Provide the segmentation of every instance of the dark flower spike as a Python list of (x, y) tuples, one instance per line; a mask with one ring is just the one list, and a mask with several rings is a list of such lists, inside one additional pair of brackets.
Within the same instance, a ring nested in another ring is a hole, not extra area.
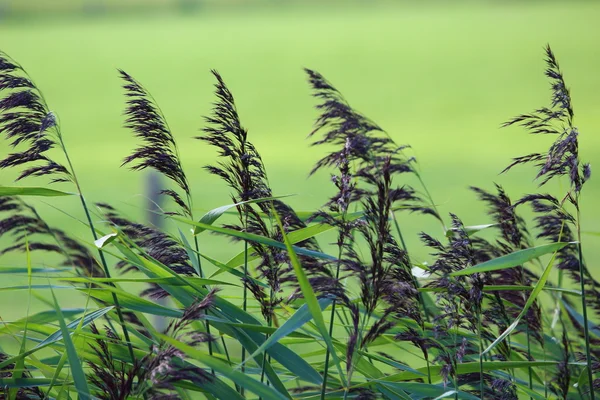
[[(207, 166), (206, 169), (211, 173), (224, 179), (235, 192), (235, 202), (245, 201), (272, 196), (268, 183), (264, 166), (262, 160), (255, 147), (247, 139), (248, 132), (241, 124), (233, 96), (225, 84), (220, 74), (216, 71), (212, 70), (213, 75), (217, 80), (215, 93), (218, 101), (214, 103), (213, 114), (205, 119), (208, 125), (203, 129), (205, 135), (197, 138), (219, 149), (219, 155), (227, 159), (215, 166)], [(268, 204), (262, 206), (269, 208)]]
[(61, 266), (72, 267), (78, 275), (90, 277), (105, 277), (103, 270), (91, 253), (89, 249), (60, 229), (52, 228), (42, 219), (34, 208), (17, 197), (0, 197), (0, 230), (0, 237), (4, 235), (11, 235), (11, 245), (0, 250), (0, 255), (12, 251), (26, 251), (27, 247), (31, 251), (40, 251), (57, 254), (62, 257)]
[(92, 372), (86, 376), (94, 386), (94, 396), (103, 400), (110, 400), (143, 397), (150, 399), (178, 399), (175, 384), (187, 381), (199, 386), (211, 381), (212, 377), (208, 372), (185, 361), (185, 355), (175, 348), (162, 342), (157, 345), (153, 344), (146, 355), (142, 358), (136, 359), (133, 365), (127, 365), (118, 359), (114, 357), (114, 345), (121, 343), (121, 338), (107, 326), (103, 339), (95, 325), (91, 324), (91, 332), (97, 336), (94, 344), (89, 344), (98, 360), (86, 362)]
[(567, 176), (575, 193), (579, 193), (584, 182), (589, 179), (591, 171), (588, 164), (581, 166), (578, 150), (578, 130), (573, 124), (573, 111), (570, 94), (557, 61), (550, 47), (546, 46), (546, 61), (547, 65), (546, 76), (550, 79), (552, 94), (550, 107), (543, 107), (529, 114), (522, 114), (505, 123), (503, 126), (508, 126), (516, 124), (523, 126), (532, 134), (553, 134), (559, 136), (546, 153), (536, 153), (514, 158), (512, 163), (501, 172), (506, 172), (516, 165), (525, 164), (533, 164), (539, 169), (536, 178), (541, 179), (540, 187), (556, 176)]
[[(98, 203), (97, 206), (102, 210), (107, 221), (119, 229), (133, 241), (134, 243), (145, 251), (147, 255), (168, 267), (176, 273), (190, 276), (198, 274), (192, 266), (187, 252), (181, 244), (167, 234), (156, 229), (148, 226), (130, 221), (117, 213), (115, 209), (106, 204)], [(143, 291), (142, 295), (158, 298), (167, 296), (167, 293), (157, 285), (153, 284), (150, 289)], [(128, 271), (136, 268), (122, 261), (117, 264), (118, 268)]]
[[(215, 92), (217, 99), (213, 106), (212, 115), (204, 119), (207, 124), (203, 129), (204, 135), (196, 138), (217, 148), (221, 160), (215, 165), (210, 165), (205, 167), (210, 173), (223, 179), (233, 191), (231, 201), (238, 203), (272, 196), (263, 162), (256, 148), (248, 139), (248, 132), (241, 124), (233, 95), (218, 72), (213, 70), (213, 74), (216, 79)], [(285, 282), (295, 282), (295, 277), (286, 252), (254, 243), (253, 247), (260, 260), (256, 268), (260, 277), (266, 280), (272, 292), (271, 294), (265, 293), (264, 289), (249, 279), (245, 279), (245, 286), (260, 304), (263, 315), (268, 320), (272, 317), (275, 307), (283, 300), (278, 296)], [(268, 216), (276, 212), (282, 220), (286, 232), (300, 229), (306, 226), (289, 206), (279, 200), (259, 202), (255, 205), (243, 204), (237, 206), (239, 225), (227, 225), (232, 229), (253, 233), (281, 240), (281, 234), (264, 219), (261, 212)], [(321, 264), (310, 257), (301, 257), (304, 266), (311, 275), (323, 271)], [(306, 248), (317, 250), (318, 246), (313, 238), (297, 244)], [(299, 293), (294, 293), (289, 298), (296, 298)]]
[(49, 158), (45, 153), (60, 143), (60, 132), (58, 128), (56, 117), (48, 108), (42, 95), (23, 68), (4, 53), (0, 51), (0, 131), (10, 143), (13, 148), (21, 145), (28, 146), (24, 151), (12, 153), (0, 161), (0, 168), (8, 168), (20, 166), (28, 166), (18, 175), (17, 180), (30, 176), (52, 176), (51, 182), (72, 181), (72, 176), (68, 169)]
[(158, 106), (150, 94), (142, 85), (126, 72), (119, 70), (120, 75), (124, 82), (123, 87), (126, 92), (127, 102), (125, 127), (132, 130), (136, 136), (144, 142), (132, 154), (125, 158), (122, 165), (130, 164), (130, 168), (134, 170), (142, 170), (148, 168), (154, 169), (174, 182), (185, 194), (185, 202), (180, 194), (173, 190), (163, 190), (161, 193), (170, 197), (183, 211), (185, 215), (191, 216), (190, 201), (190, 190), (187, 179), (180, 162), (177, 146), (167, 123)]

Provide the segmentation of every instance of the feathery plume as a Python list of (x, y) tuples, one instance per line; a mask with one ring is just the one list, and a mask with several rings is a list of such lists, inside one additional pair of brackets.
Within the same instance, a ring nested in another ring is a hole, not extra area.
[(133, 131), (136, 137), (142, 140), (142, 144), (130, 155), (125, 158), (122, 165), (129, 165), (132, 170), (142, 170), (148, 168), (154, 169), (174, 182), (185, 194), (186, 200), (175, 190), (167, 189), (160, 192), (171, 198), (183, 211), (184, 215), (191, 216), (190, 201), (190, 190), (187, 178), (182, 168), (176, 143), (164, 116), (148, 91), (134, 78), (122, 70), (118, 71), (124, 82), (123, 87), (128, 98), (127, 102), (125, 127)]
[(58, 144), (62, 146), (55, 114), (49, 110), (41, 93), (22, 67), (3, 52), (0, 52), (0, 132), (10, 143), (13, 148), (23, 144), (28, 147), (23, 151), (12, 153), (0, 161), (0, 168), (8, 168), (20, 166), (26, 166), (16, 179), (20, 180), (29, 176), (52, 176), (52, 182), (72, 181), (72, 176), (68, 169), (48, 157), (46, 153)]

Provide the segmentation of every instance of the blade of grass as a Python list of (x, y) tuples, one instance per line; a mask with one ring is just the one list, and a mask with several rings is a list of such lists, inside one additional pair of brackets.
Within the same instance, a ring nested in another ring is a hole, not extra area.
[[(216, 227), (211, 225), (192, 221), (188, 219), (176, 216), (169, 216), (173, 219), (190, 225), (199, 227), (229, 236), (231, 236), (265, 245), (286, 250), (286, 246), (282, 243), (267, 237), (258, 235), (220, 227)], [(335, 258), (327, 254), (295, 246), (292, 246), (295, 252), (301, 255), (330, 260), (335, 260)]]
[(515, 267), (542, 256), (546, 254), (553, 253), (572, 243), (559, 242), (550, 244), (542, 245), (514, 252), (476, 265), (474, 266), (450, 273), (450, 276), (456, 276), (469, 275), (475, 273), (486, 272), (505, 269)]
[(45, 188), (41, 187), (12, 187), (0, 186), (0, 197), (7, 196), (40, 196), (47, 197), (66, 196), (77, 195), (77, 193), (64, 192), (52, 189)]
[(228, 364), (197, 349), (180, 342), (175, 339), (163, 334), (157, 334), (159, 338), (172, 345), (176, 348), (182, 351), (189, 357), (198, 361), (226, 377), (232, 381), (261, 397), (265, 400), (287, 400), (288, 398), (274, 389), (255, 380), (246, 375), (231, 368)]
[(82, 367), (81, 362), (71, 338), (70, 333), (59, 306), (53, 290), (51, 288), (51, 292), (55, 309), (57, 313), (59, 325), (61, 330), (66, 352), (68, 357), (70, 369), (74, 380), (75, 387), (80, 398), (85, 399), (89, 399), (91, 398), (85, 374)]
[[(32, 274), (31, 257), (28, 239), (26, 236), (25, 242), (27, 273), (27, 278), (29, 289), (25, 323), (23, 334), (19, 351), (19, 355), (23, 355), (26, 351), (26, 346), (28, 330), (28, 318), (30, 313), (32, 284)], [(12, 376), (13, 378), (18, 379), (22, 378), (25, 368), (25, 356), (19, 358), (15, 364), (14, 370)], [(15, 400), (18, 393), (18, 389), (9, 389), (9, 400)]]
[(535, 301), (537, 297), (544, 287), (552, 269), (556, 255), (556, 251), (563, 247), (558, 247), (552, 256), (539, 280), (536, 284), (528, 299), (516, 319), (507, 327), (505, 331), (501, 334), (484, 350), (482, 354), (487, 354), (508, 336), (518, 325), (520, 321), (526, 314)]
[[(246, 204), (253, 204), (289, 197), (294, 195), (291, 194), (278, 196), (259, 198), (226, 205), (212, 209), (202, 216), (199, 222), (206, 224), (211, 225), (216, 221), (224, 214), (229, 210), (235, 207)], [(196, 235), (206, 230), (205, 228), (199, 227), (194, 227), (193, 233)]]
[(316, 296), (301, 265), (295, 250), (288, 238), (278, 215), (273, 209), (273, 214), (279, 227), (284, 242), (287, 249), (289, 258), (297, 278), (301, 290), (308, 308), (317, 327), (328, 347), (341, 379), (344, 385), (346, 385), (346, 378), (341, 367), (341, 363), (334, 347), (330, 336)]
[[(313, 318), (308, 308), (307, 304), (304, 304), (280, 327), (276, 330), (273, 333), (257, 350), (248, 357), (248, 360), (254, 358), (259, 354), (263, 352), (279, 341), (297, 330)], [(330, 299), (323, 298), (318, 300), (320, 309), (323, 310), (331, 304), (332, 300)]]

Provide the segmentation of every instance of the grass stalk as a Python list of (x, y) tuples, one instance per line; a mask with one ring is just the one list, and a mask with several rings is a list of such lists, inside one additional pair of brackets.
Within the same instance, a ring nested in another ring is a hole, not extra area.
[[(92, 220), (91, 216), (72, 163), (63, 140), (60, 130), (57, 125), (57, 135), (71, 173), (84, 211), (93, 237), (94, 241), (98, 240), (98, 236)], [(135, 363), (135, 357), (128, 330), (126, 326), (125, 322), (117, 294), (115, 292), (111, 292), (112, 298), (115, 306), (119, 321), (122, 327), (123, 333), (128, 349), (132, 364)], [(102, 249), (97, 248), (104, 272), (107, 278), (112, 278)], [(113, 282), (111, 286), (115, 286)]]
[(590, 347), (590, 339), (588, 323), (587, 308), (585, 285), (585, 272), (583, 264), (583, 256), (581, 240), (581, 231), (579, 201), (579, 194), (575, 200), (576, 210), (576, 220), (578, 256), (579, 260), (580, 288), (581, 292), (582, 310), (585, 342), (586, 358), (588, 380), (591, 400), (595, 400), (595, 396), (593, 384), (593, 378), (592, 363)]
[[(326, 350), (325, 362), (323, 376), (323, 381), (321, 389), (321, 395), (320, 399), (323, 400), (325, 399), (328, 376), (330, 356), (330, 351), (328, 346)], [(335, 298), (332, 302), (332, 306), (331, 317), (329, 325), (329, 330), (328, 332), (330, 337), (332, 336), (334, 324), (336, 309), (336, 303)], [(339, 248), (338, 257), (338, 261), (336, 267), (336, 282), (339, 278), (341, 266), (341, 261), (343, 245), (343, 239)]]

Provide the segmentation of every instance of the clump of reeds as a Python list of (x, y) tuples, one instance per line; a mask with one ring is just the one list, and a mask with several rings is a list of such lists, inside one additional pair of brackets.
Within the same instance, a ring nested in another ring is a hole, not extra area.
[[(16, 150), (0, 161), (0, 168), (18, 167), (17, 181), (32, 176), (49, 176), (52, 181), (74, 184), (99, 255), (90, 252), (91, 243), (46, 223), (37, 210), (17, 195), (69, 195), (46, 188), (0, 188), (0, 236), (7, 238), (0, 253), (19, 252), (25, 255), (26, 267), (0, 267), (0, 273), (19, 273), (27, 283), (7, 289), (25, 291), (52, 306), (53, 310), (2, 323), (0, 335), (18, 344), (18, 352), (0, 351), (0, 397), (8, 399), (77, 397), (108, 399), (174, 399), (195, 397), (235, 399), (334, 398), (444, 399), (594, 398), (600, 383), (594, 376), (600, 369), (599, 333), (593, 321), (600, 310), (600, 286), (583, 258), (581, 238), (581, 199), (583, 187), (591, 177), (590, 165), (581, 161), (571, 96), (552, 50), (546, 48), (546, 61), (552, 92), (550, 105), (513, 119), (504, 125), (522, 125), (532, 134), (554, 135), (555, 139), (547, 151), (515, 158), (505, 171), (522, 164), (534, 166), (541, 188), (558, 179), (567, 183), (565, 194), (532, 193), (513, 201), (503, 186), (471, 189), (487, 209), (487, 224), (469, 226), (457, 215), (449, 213), (447, 227), (407, 146), (396, 144), (389, 133), (354, 108), (329, 81), (316, 71), (305, 70), (320, 112), (309, 138), (328, 152), (309, 171), (329, 170), (333, 193), (317, 211), (296, 212), (269, 183), (266, 165), (242, 124), (234, 97), (221, 75), (214, 70), (216, 100), (197, 140), (218, 150), (218, 161), (210, 161), (205, 170), (221, 178), (230, 189), (230, 205), (214, 208), (198, 220), (192, 197), (192, 183), (185, 174), (175, 137), (154, 98), (133, 76), (119, 70), (126, 96), (125, 125), (140, 142), (123, 163), (134, 170), (154, 169), (169, 179), (161, 192), (174, 202), (161, 216), (178, 226), (179, 235), (127, 218), (108, 203), (98, 202), (96, 210), (89, 209), (69, 157), (57, 118), (22, 67), (0, 52), (0, 131)], [(405, 241), (401, 211), (418, 212), (441, 222), (443, 236), (422, 232), (419, 237), (429, 254), (428, 262), (415, 258)], [(198, 235), (206, 229), (243, 245), (243, 252), (225, 263), (205, 255)], [(86, 308), (59, 308), (54, 290), (74, 289), (86, 297)], [(153, 315), (170, 318), (164, 329), (155, 327), (148, 317)], [(127, 285), (133, 282), (150, 285), (138, 297)], [(331, 231), (334, 241), (325, 246), (318, 234)], [(231, 208), (234, 215), (222, 225), (215, 222)], [(531, 222), (520, 209), (527, 203), (534, 211)], [(38, 358), (38, 350), (52, 348), (52, 357)], [(427, 270), (426, 278), (413, 275), (415, 265)], [(62, 150), (65, 163), (54, 161), (54, 150)], [(36, 290), (52, 290), (52, 303)], [(552, 267), (559, 269), (557, 283), (551, 277)], [(155, 299), (169, 296), (169, 304), (158, 304)], [(572, 289), (564, 278), (569, 276), (578, 289)], [(97, 213), (105, 224), (94, 224)], [(221, 286), (233, 289), (218, 293)]]

